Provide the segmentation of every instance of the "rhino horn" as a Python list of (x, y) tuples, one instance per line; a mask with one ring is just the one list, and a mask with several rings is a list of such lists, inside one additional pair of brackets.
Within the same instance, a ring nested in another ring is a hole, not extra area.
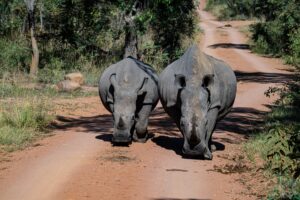
[(118, 127), (121, 128), (123, 128), (125, 124), (125, 123), (122, 116), (119, 118), (119, 120)]

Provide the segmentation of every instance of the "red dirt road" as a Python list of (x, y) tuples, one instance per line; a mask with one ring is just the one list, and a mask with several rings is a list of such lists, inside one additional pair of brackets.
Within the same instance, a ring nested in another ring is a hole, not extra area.
[[(0, 161), (0, 199), (7, 200), (89, 199), (105, 199), (109, 200), (126, 199), (165, 199), (173, 200), (196, 199), (258, 199), (243, 183), (244, 175), (238, 173), (222, 174), (215, 169), (234, 163), (248, 132), (257, 126), (272, 100), (265, 97), (264, 93), (268, 88), (276, 83), (281, 83), (290, 77), (287, 72), (281, 70), (286, 68), (278, 59), (263, 58), (251, 53), (247, 48), (245, 36), (239, 32), (235, 26), (243, 22), (218, 22), (207, 12), (200, 10), (201, 20), (201, 26), (205, 32), (202, 41), (202, 48), (206, 53), (226, 61), (236, 71), (238, 80), (238, 94), (232, 111), (224, 120), (219, 123), (214, 135), (217, 148), (212, 161), (185, 159), (181, 157), (182, 140), (179, 132), (175, 126), (165, 114), (161, 107), (157, 108), (151, 117), (149, 130), (155, 136), (145, 144), (134, 143), (128, 147), (113, 147), (109, 142), (112, 124), (112, 118), (100, 103), (99, 97), (83, 98), (75, 101), (85, 103), (72, 111), (73, 117), (59, 117), (61, 125), (54, 135), (39, 142), (40, 146), (11, 154), (9, 161)], [(231, 23), (233, 26), (224, 26)]]

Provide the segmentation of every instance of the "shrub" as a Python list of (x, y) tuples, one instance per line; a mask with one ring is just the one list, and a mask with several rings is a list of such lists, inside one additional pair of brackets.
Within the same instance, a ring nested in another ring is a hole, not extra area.
[(291, 179), (285, 176), (280, 176), (276, 179), (278, 180), (278, 185), (272, 190), (268, 196), (267, 200), (279, 200), (277, 199), (284, 200), (300, 200), (300, 179)]
[(32, 142), (36, 137), (40, 136), (47, 131), (47, 128), (53, 118), (49, 111), (47, 103), (44, 99), (28, 99), (24, 100), (24, 99), (20, 102), (10, 102), (10, 104), (6, 104), (1, 106), (0, 120), (0, 145), (6, 150), (11, 151), (23, 148)]
[(221, 20), (236, 19), (245, 19), (254, 17), (256, 14), (255, 10), (257, 3), (257, 1), (247, 0), (208, 0), (206, 6), (206, 10), (211, 11), (217, 18)]
[(28, 67), (30, 62), (31, 52), (29, 48), (27, 48), (27, 43), (25, 39), (21, 37), (21, 38), (18, 39), (14, 41), (8, 40), (10, 39), (4, 39), (0, 38), (0, 50), (1, 48), (0, 55), (0, 78), (6, 72), (10, 72), (28, 70)]
[(300, 29), (299, 27), (296, 31), (292, 32), (289, 38), (290, 38), (290, 45), (289, 49), (291, 49), (291, 54), (286, 56), (286, 59), (287, 63), (291, 64), (299, 68), (300, 68)]

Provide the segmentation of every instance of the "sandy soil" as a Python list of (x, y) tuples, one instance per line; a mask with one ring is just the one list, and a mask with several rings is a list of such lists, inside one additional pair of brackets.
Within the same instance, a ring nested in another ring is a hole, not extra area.
[(112, 119), (110, 115), (101, 104), (98, 97), (90, 97), (60, 102), (65, 109), (58, 112), (57, 127), (53, 136), (40, 141), (32, 147), (23, 151), (6, 155), (4, 159), (0, 159), (0, 199), (6, 200), (81, 199), (154, 199), (158, 200), (211, 199), (258, 199), (264, 192), (265, 183), (259, 171), (251, 170), (241, 153), (242, 143), (246, 140), (251, 130), (258, 127), (274, 98), (270, 99), (265, 97), (264, 92), (271, 86), (282, 83), (290, 78), (289, 74), (282, 69), (288, 68), (282, 64), (280, 60), (261, 57), (251, 53), (246, 43), (246, 37), (237, 30), (238, 22), (218, 22), (208, 13), (199, 8), (201, 19), (201, 26), (204, 31), (202, 47), (206, 53), (226, 61), (235, 70), (238, 80), (238, 91), (233, 110), (224, 120), (219, 123), (214, 135), (214, 141), (217, 147), (213, 161), (183, 159), (181, 155), (182, 138), (178, 130), (160, 106), (152, 113), (149, 129), (155, 136), (144, 144), (134, 143), (128, 147), (112, 147), (110, 141), (112, 129)]

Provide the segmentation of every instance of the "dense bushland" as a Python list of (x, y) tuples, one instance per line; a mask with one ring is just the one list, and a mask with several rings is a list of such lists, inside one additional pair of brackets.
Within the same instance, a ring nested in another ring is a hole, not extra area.
[(300, 83), (299, 79), (300, 59), (300, 1), (294, 0), (268, 0), (256, 1), (244, 0), (240, 1), (234, 0), (208, 0), (207, 9), (216, 13), (218, 18), (223, 19), (237, 19), (255, 17), (260, 20), (250, 28), (252, 37), (251, 40), (253, 50), (258, 53), (282, 57), (290, 64), (295, 65), (295, 80), (289, 82), (282, 88), (271, 88), (265, 93), (268, 95), (275, 93), (279, 94), (280, 98), (275, 104), (271, 113), (267, 116), (264, 131), (260, 133), (246, 145), (246, 150), (250, 155), (259, 154), (266, 162), (266, 167), (274, 176), (278, 177), (278, 183), (274, 189), (269, 195), (269, 199), (300, 199), (300, 119), (299, 115), (300, 109)]
[(256, 52), (273, 56), (278, 56), (282, 57), (290, 64), (300, 67), (300, 14), (299, 9), (300, 5), (300, 1), (296, 0), (263, 0), (259, 1), (245, 0), (237, 1), (239, 0), (208, 0), (207, 9), (213, 12), (219, 18), (224, 20), (229, 19), (242, 19), (256, 17), (259, 21), (251, 27), (252, 38), (252, 49)]
[[(96, 86), (101, 73), (106, 67), (126, 56), (136, 57), (160, 70), (179, 56), (192, 41), (197, 32), (197, 19), (195, 10), (197, 1), (191, 0), (128, 0), (124, 1), (120, 0), (105, 1), (101, 0), (0, 0), (0, 149), (11, 151), (25, 147), (44, 133), (52, 118), (47, 105), (55, 98), (70, 98), (79, 96), (98, 95), (94, 92), (82, 91), (75, 91), (71, 93), (61, 93), (55, 90), (52, 84), (61, 81), (66, 73), (73, 71), (79, 71), (84, 74), (86, 84)], [(32, 81), (40, 83), (33, 86)]]
[(266, 119), (263, 131), (254, 136), (246, 145), (246, 151), (250, 158), (253, 159), (253, 155), (260, 155), (265, 161), (265, 167), (271, 172), (269, 176), (273, 177), (277, 177), (277, 184), (269, 194), (269, 199), (300, 199), (300, 118), (299, 114), (300, 110), (300, 87), (299, 78), (296, 79), (287, 84), (282, 88), (271, 88), (265, 93), (268, 95), (272, 95), (276, 93), (280, 95), (280, 98), (276, 101), (271, 113), (269, 113)]
[(243, 19), (255, 17), (257, 6), (259, 2), (260, 1), (254, 0), (207, 0), (206, 10), (211, 11), (217, 18), (221, 20), (236, 19)]
[(29, 73), (32, 52), (30, 36), (30, 24), (33, 18), (35, 36), (39, 51), (39, 69), (40, 81), (51, 82), (53, 77), (55, 82), (56, 75), (54, 71), (74, 71), (79, 70), (85, 72), (93, 69), (99, 75), (100, 69), (119, 60), (125, 55), (136, 56), (152, 65), (157, 69), (161, 68), (179, 56), (197, 31), (195, 12), (195, 1), (191, 0), (186, 1), (180, 0), (157, 0), (153, 1), (141, 0), (134, 0), (122, 1), (118, 0), (110, 1), (97, 0), (93, 1), (89, 0), (27, 0), (34, 3), (34, 10), (28, 10), (23, 0), (5, 0), (0, 2), (0, 75), (8, 71), (20, 70)]

